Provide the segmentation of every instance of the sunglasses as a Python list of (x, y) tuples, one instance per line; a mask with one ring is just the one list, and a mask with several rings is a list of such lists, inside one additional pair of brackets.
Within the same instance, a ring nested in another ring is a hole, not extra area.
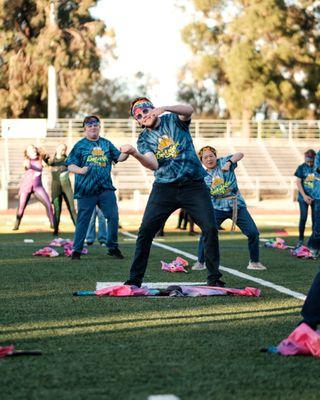
[(144, 108), (141, 113), (137, 114), (135, 116), (134, 115), (135, 119), (140, 120), (150, 112), (151, 108)]
[(85, 127), (100, 126), (100, 122), (98, 121), (87, 121), (89, 122), (85, 122), (84, 125)]

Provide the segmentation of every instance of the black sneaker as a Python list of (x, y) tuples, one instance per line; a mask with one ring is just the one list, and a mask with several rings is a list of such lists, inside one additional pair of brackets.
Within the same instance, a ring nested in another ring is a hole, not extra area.
[(107, 254), (107, 255), (112, 256), (119, 259), (123, 259), (124, 257), (119, 249), (120, 248), (115, 248), (113, 249), (109, 249), (108, 253)]
[(81, 258), (81, 253), (76, 251), (75, 250), (72, 254), (71, 259), (74, 260), (80, 260)]
[(219, 279), (215, 280), (208, 280), (207, 282), (207, 286), (223, 287), (225, 287), (225, 282), (224, 282)]
[(94, 242), (86, 242), (87, 247), (88, 246), (92, 246)]
[(140, 288), (142, 284), (142, 282), (138, 280), (133, 279), (129, 279), (123, 283), (125, 284), (123, 285), (135, 286)]

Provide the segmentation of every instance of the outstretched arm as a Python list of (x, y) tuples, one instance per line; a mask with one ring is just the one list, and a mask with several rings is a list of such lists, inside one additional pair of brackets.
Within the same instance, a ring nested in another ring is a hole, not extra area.
[(181, 120), (186, 121), (190, 120), (193, 112), (193, 108), (189, 105), (176, 105), (172, 106), (165, 106), (153, 109), (151, 112), (152, 115), (157, 116), (161, 115), (165, 112), (171, 112), (177, 114)]
[(154, 154), (155, 153), (149, 152), (145, 153), (144, 155), (142, 154), (130, 144), (128, 144), (120, 147), (120, 151), (126, 154), (127, 155), (131, 155), (135, 158), (145, 167), (152, 170), (157, 170), (158, 168), (158, 162)]
[(221, 169), (224, 172), (230, 171), (229, 170), (232, 164), (234, 164), (241, 160), (244, 156), (244, 154), (240, 152), (236, 152), (238, 153), (233, 154), (231, 158), (225, 164)]
[(83, 168), (76, 166), (78, 165), (72, 164), (68, 166), (68, 170), (73, 173), (77, 174), (84, 175), (87, 173), (89, 168), (87, 166), (81, 167)]
[(122, 152), (119, 157), (117, 161), (119, 162), (123, 162), (123, 161), (127, 160), (127, 159), (129, 156), (130, 155)]

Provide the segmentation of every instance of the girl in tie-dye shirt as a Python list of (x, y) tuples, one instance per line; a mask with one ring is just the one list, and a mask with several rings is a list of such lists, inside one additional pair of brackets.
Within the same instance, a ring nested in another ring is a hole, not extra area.
[[(227, 219), (233, 220), (233, 226), (237, 225), (240, 229), (248, 238), (248, 243), (250, 258), (247, 268), (253, 270), (265, 270), (266, 268), (259, 260), (259, 232), (251, 216), (248, 211), (244, 200), (238, 188), (236, 176), (234, 171), (237, 166), (237, 162), (245, 156), (239, 152), (226, 157), (218, 158), (216, 150), (210, 146), (205, 146), (199, 152), (199, 157), (206, 169), (205, 182), (210, 192), (211, 200), (213, 205), (218, 226), (219, 226)], [(204, 269), (204, 250), (201, 236), (198, 251), (198, 261), (193, 267), (194, 270)]]

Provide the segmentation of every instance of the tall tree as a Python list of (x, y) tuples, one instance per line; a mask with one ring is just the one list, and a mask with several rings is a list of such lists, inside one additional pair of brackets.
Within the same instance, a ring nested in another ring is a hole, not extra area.
[(182, 33), (184, 39), (194, 53), (194, 60), (189, 65), (195, 81), (211, 80), (219, 95), (223, 98), (232, 117), (250, 119), (259, 108), (276, 111), (284, 118), (320, 117), (320, 64), (319, 41), (320, 7), (318, 3), (311, 0), (292, 1), (276, 0), (192, 0), (197, 14), (196, 21), (186, 26)]
[(131, 77), (106, 78), (100, 80), (94, 83), (90, 89), (86, 89), (79, 94), (77, 101), (77, 108), (81, 114), (91, 114), (93, 113), (105, 118), (128, 118), (130, 114), (130, 102), (136, 97), (147, 96), (154, 83), (150, 76), (139, 71)]
[(103, 21), (93, 18), (90, 13), (90, 8), (96, 4), (98, 0), (54, 0), (56, 15), (56, 23), (52, 23), (50, 16), (50, 0), (0, 0), (0, 105), (0, 117), (45, 117), (47, 113), (47, 69), (50, 64), (54, 65), (57, 73), (57, 79), (60, 117), (75, 109), (77, 94), (86, 88), (90, 88), (100, 77), (100, 56), (96, 43), (96, 38), (105, 34), (105, 26)]
[(223, 110), (220, 109), (219, 99), (217, 93), (214, 88), (210, 82), (206, 85), (207, 82), (200, 80), (194, 81), (192, 77), (188, 68), (182, 68), (179, 75), (178, 84), (178, 92), (177, 94), (178, 100), (189, 104), (193, 107), (196, 118), (217, 118), (223, 116)]

